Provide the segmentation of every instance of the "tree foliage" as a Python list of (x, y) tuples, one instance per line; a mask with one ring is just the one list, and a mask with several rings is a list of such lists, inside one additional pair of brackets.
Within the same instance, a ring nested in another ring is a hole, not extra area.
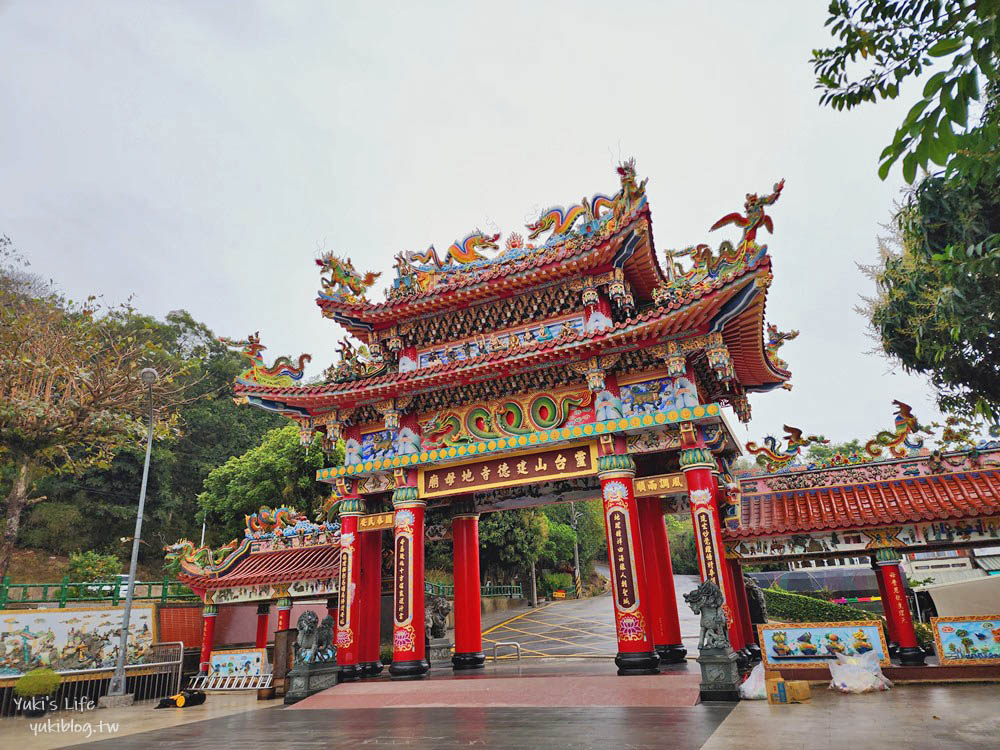
[(839, 110), (850, 109), (863, 103), (896, 98), (905, 79), (918, 77), (933, 65), (943, 68), (929, 78), (922, 92), (880, 156), (879, 176), (884, 180), (893, 164), (902, 158), (904, 179), (912, 184), (919, 168), (925, 169), (932, 163), (977, 176), (988, 170), (1000, 137), (996, 121), (983, 121), (977, 127), (968, 128), (970, 104), (979, 100), (982, 83), (997, 80), (1000, 22), (1000, 0), (832, 0), (826, 24), (839, 43), (835, 47), (814, 50), (812, 60), (822, 103)]
[(268, 432), (260, 443), (241, 455), (233, 457), (210, 472), (204, 482), (204, 490), (197, 498), (201, 513), (212, 519), (213, 544), (223, 543), (234, 537), (242, 538), (246, 515), (256, 512), (263, 505), (275, 507), (285, 504), (313, 518), (320, 511), (323, 498), (330, 495), (330, 489), (315, 480), (316, 470), (342, 461), (342, 454), (328, 459), (317, 440), (307, 447), (301, 445), (298, 426), (290, 424)]
[(156, 425), (161, 436), (170, 433), (172, 410), (187, 398), (186, 363), (163, 349), (149, 330), (148, 321), (127, 305), (105, 308), (92, 299), (77, 304), (52, 291), (44, 282), (26, 272), (8, 237), (0, 238), (0, 461), (5, 462), (12, 477), (4, 506), (4, 530), (0, 553), (0, 576), (6, 573), (25, 509), (47, 499), (36, 492), (39, 480), (47, 476), (79, 473), (90, 467), (107, 467), (117, 451), (144, 438), (147, 388), (138, 376), (144, 367), (155, 367), (161, 376), (152, 391), (157, 410)]
[(496, 583), (508, 583), (524, 577), (531, 564), (538, 561), (544, 550), (549, 528), (548, 518), (538, 509), (531, 508), (500, 511), (482, 515), (479, 523), (480, 561), (482, 574)]
[[(256, 445), (267, 431), (285, 423), (280, 416), (262, 410), (236, 406), (231, 397), (231, 382), (245, 365), (241, 356), (220, 343), (212, 331), (183, 311), (174, 311), (162, 321), (145, 318), (146, 329), (164, 351), (185, 362), (189, 400), (174, 410), (174, 431), (153, 445), (140, 559), (160, 562), (163, 546), (185, 536), (197, 540), (201, 531), (197, 496), (209, 471)], [(123, 446), (106, 467), (92, 467), (79, 474), (50, 476), (39, 482), (38, 490), (50, 499), (30, 511), (20, 536), (20, 543), (60, 553), (89, 549), (121, 554), (123, 544), (127, 546), (134, 528), (137, 497), (145, 452), (140, 440)]]
[(1000, 416), (1000, 343), (996, 321), (1000, 320), (1000, 173), (995, 170), (974, 183), (964, 179), (950, 179), (940, 176), (928, 176), (911, 192), (895, 220), (900, 241), (898, 250), (883, 249), (882, 266), (869, 269), (877, 283), (878, 293), (866, 312), (886, 354), (898, 359), (906, 370), (927, 375), (937, 390), (941, 411), (965, 417), (984, 417), (995, 422)]

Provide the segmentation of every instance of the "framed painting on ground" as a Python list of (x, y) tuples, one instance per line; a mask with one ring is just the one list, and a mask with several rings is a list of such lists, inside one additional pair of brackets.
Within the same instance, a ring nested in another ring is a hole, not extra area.
[(270, 666), (268, 661), (266, 648), (249, 648), (243, 649), (212, 651), (210, 659), (210, 674), (217, 676), (257, 676), (270, 673)]
[(931, 624), (940, 665), (991, 665), (1000, 664), (1000, 614), (991, 615), (932, 617)]
[(857, 656), (873, 651), (878, 654), (880, 663), (884, 666), (891, 665), (881, 623), (875, 620), (860, 620), (862, 621), (766, 624), (757, 626), (765, 667), (825, 667), (840, 654), (846, 656)]

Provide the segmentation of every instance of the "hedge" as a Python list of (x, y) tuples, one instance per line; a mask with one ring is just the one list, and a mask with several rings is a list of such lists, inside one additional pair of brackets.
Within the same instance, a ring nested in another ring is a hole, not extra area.
[(768, 620), (789, 622), (830, 622), (860, 620), (881, 620), (881, 616), (859, 608), (824, 601), (814, 598), (793, 593), (777, 588), (763, 588), (767, 608)]

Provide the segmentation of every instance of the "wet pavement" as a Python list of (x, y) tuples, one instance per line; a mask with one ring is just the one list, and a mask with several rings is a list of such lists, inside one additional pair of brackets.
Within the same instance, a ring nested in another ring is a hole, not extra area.
[[(578, 600), (563, 600), (541, 605), (537, 608), (520, 612), (507, 620), (484, 630), (484, 652), (491, 656), (494, 644), (502, 642), (515, 642), (520, 643), (522, 658), (569, 657), (614, 657), (618, 651), (610, 592), (597, 597)], [(699, 620), (684, 603), (682, 596), (697, 586), (698, 576), (674, 576), (682, 638), (690, 653), (694, 653), (697, 645)], [(502, 647), (498, 649), (501, 659), (515, 659), (512, 647)]]

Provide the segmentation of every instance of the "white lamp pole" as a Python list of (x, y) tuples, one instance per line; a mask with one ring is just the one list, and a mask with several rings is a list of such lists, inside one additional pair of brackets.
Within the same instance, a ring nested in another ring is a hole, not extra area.
[(152, 368), (145, 368), (140, 373), (141, 380), (147, 387), (149, 411), (149, 420), (146, 450), (130, 564), (128, 585), (124, 607), (117, 660), (114, 674), (110, 682), (108, 696), (125, 696), (126, 679), (125, 674), (130, 616), (134, 592), (139, 547), (153, 436), (153, 409), (152, 386), (158, 379), (158, 373)]

